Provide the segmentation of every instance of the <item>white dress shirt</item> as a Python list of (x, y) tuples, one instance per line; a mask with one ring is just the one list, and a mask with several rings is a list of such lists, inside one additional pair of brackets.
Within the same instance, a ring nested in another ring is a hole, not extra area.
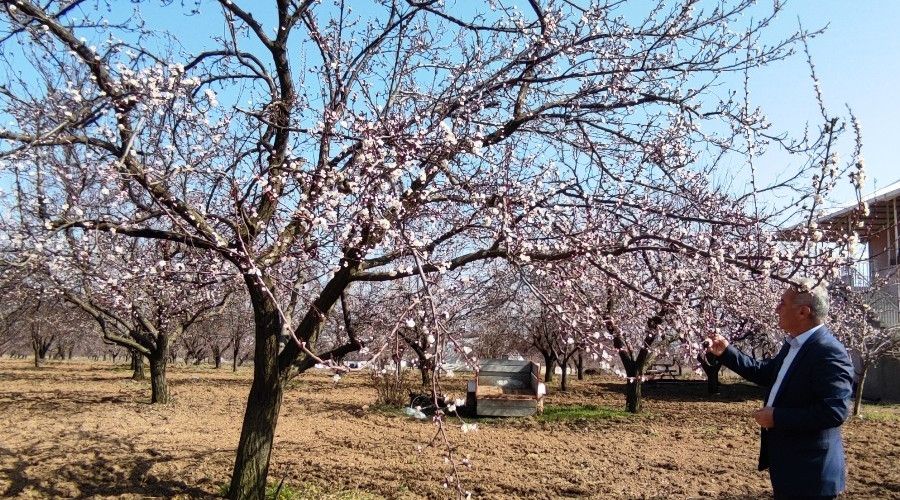
[(771, 390), (767, 401), (766, 406), (773, 406), (774, 401), (784, 377), (794, 359), (802, 346), (814, 332), (824, 325), (820, 324), (795, 337), (790, 338), (786, 341), (790, 344), (790, 349), (781, 366)]

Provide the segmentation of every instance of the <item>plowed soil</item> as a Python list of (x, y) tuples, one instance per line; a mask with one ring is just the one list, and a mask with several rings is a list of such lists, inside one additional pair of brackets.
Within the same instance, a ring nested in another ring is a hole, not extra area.
[[(149, 382), (132, 382), (127, 367), (100, 362), (53, 362), (36, 369), (28, 361), (1, 359), (0, 364), (0, 496), (19, 498), (206, 498), (219, 496), (229, 479), (250, 381), (250, 371), (177, 366), (170, 368), (169, 380), (174, 402), (164, 406), (149, 404)], [(771, 494), (767, 474), (755, 471), (758, 448), (757, 429), (748, 415), (761, 404), (759, 389), (732, 382), (718, 397), (710, 398), (701, 384), (645, 386), (644, 413), (586, 421), (544, 422), (533, 418), (479, 421), (477, 431), (462, 433), (459, 419), (449, 422), (447, 435), (457, 462), (467, 458), (470, 465), (458, 464), (462, 488), (476, 498), (765, 498)], [(451, 468), (443, 459), (447, 448), (430, 421), (420, 421), (373, 405), (377, 395), (365, 372), (356, 372), (334, 385), (328, 373), (307, 373), (290, 383), (280, 413), (269, 481), (285, 483), (282, 493), (302, 497), (357, 498), (446, 498), (455, 496), (454, 484), (444, 485)], [(854, 419), (843, 427), (849, 470), (847, 498), (900, 498), (900, 406), (866, 406), (867, 419)], [(573, 382), (566, 394), (551, 390), (547, 405), (591, 404), (620, 409), (624, 404), (621, 384), (611, 379), (593, 378)], [(457, 377), (448, 386), (463, 398), (464, 377)]]

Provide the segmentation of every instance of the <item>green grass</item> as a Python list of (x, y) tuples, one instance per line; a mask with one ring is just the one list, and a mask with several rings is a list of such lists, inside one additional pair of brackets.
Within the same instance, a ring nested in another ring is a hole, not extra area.
[[(460, 420), (454, 415), (447, 416), (449, 422), (455, 424), (460, 422), (473, 423), (483, 426), (498, 425), (502, 426), (511, 425), (532, 425), (536, 422), (541, 423), (598, 421), (617, 421), (636, 417), (637, 416), (622, 410), (594, 405), (545, 405), (543, 413), (532, 417), (490, 417), (465, 415)], [(406, 419), (413, 420), (404, 414), (401, 408), (389, 405), (373, 405), (369, 407), (370, 412), (388, 416), (401, 417)], [(639, 417), (652, 417), (647, 413), (641, 413)]]
[(403, 407), (399, 406), (392, 405), (386, 404), (370, 404), (368, 410), (368, 411), (373, 413), (380, 414), (388, 416), (395, 416), (399, 417), (410, 418), (403, 413)]
[[(292, 485), (286, 482), (282, 484), (279, 491), (279, 483), (269, 483), (266, 488), (266, 500), (378, 500), (384, 498), (380, 496), (360, 490), (354, 489), (335, 491), (328, 491), (313, 483), (304, 482), (297, 485)], [(225, 483), (220, 486), (219, 491), (220, 496), (226, 496), (229, 488), (229, 484)]]
[(862, 420), (867, 420), (883, 422), (892, 421), (900, 421), (900, 404), (863, 404), (860, 411)]
[(874, 403), (870, 404), (862, 404), (863, 408), (872, 409), (886, 410), (894, 412), (900, 412), (900, 403)]
[(312, 483), (302, 483), (298, 485), (290, 485), (286, 483), (281, 487), (277, 499), (275, 495), (278, 485), (274, 484), (267, 487), (267, 499), (278, 500), (373, 500), (383, 498), (372, 494), (358, 490), (326, 491), (321, 487)]
[(563, 406), (551, 405), (546, 405), (542, 414), (535, 417), (538, 421), (545, 422), (559, 422), (572, 421), (595, 420), (618, 420), (632, 418), (634, 415), (622, 410), (613, 409), (594, 405), (567, 405)]

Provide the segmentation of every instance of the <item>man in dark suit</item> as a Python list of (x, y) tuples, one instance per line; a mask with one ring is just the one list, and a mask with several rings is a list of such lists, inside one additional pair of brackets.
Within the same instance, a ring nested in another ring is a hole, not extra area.
[(780, 351), (773, 359), (756, 360), (739, 351), (720, 335), (713, 334), (707, 342), (708, 352), (717, 357), (726, 366), (748, 380), (767, 388), (764, 407), (754, 412), (753, 417), (761, 428), (761, 446), (759, 458), (759, 470), (769, 469), (775, 499), (816, 498), (834, 498), (843, 491), (845, 484), (845, 463), (840, 427), (849, 414), (854, 370), (846, 350), (823, 323), (828, 313), (828, 296), (825, 287), (809, 280), (802, 280), (799, 284), (785, 290), (776, 309), (780, 326), (790, 337)]

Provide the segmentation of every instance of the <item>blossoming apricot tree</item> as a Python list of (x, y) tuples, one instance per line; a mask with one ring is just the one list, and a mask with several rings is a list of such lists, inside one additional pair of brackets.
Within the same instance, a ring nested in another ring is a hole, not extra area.
[(190, 9), (191, 35), (166, 25), (176, 7), (167, 3), (164, 17), (148, 2), (133, 2), (133, 14), (92, 1), (10, 0), (0, 6), (4, 70), (0, 111), (9, 122), (1, 131), (4, 176), (17, 178), (15, 203), (31, 212), (36, 223), (11, 235), (11, 248), (39, 248), (63, 232), (113, 232), (119, 237), (167, 241), (217, 256), (240, 274), (252, 304), (255, 328), (254, 372), (229, 491), (230, 498), (262, 498), (285, 381), (298, 370), (360, 346), (352, 342), (322, 354), (316, 345), (333, 305), (355, 284), (420, 276), (428, 307), (424, 319), (438, 326), (444, 312), (426, 277), (490, 259), (505, 259), (520, 265), (562, 261), (576, 256), (638, 295), (666, 296), (642, 287), (649, 273), (616, 272), (649, 257), (663, 264), (666, 254), (722, 266), (758, 259), (714, 246), (708, 227), (744, 227), (754, 216), (748, 197), (734, 196), (700, 181), (727, 173), (730, 152), (740, 152), (742, 137), (773, 138), (762, 114), (728, 91), (727, 73), (738, 74), (788, 56), (805, 32), (767, 41), (763, 37), (781, 5), (759, 13), (751, 0), (634, 2), (514, 2), (380, 1), (356, 12), (342, 1), (278, 0), (265, 4), (227, 0)]

